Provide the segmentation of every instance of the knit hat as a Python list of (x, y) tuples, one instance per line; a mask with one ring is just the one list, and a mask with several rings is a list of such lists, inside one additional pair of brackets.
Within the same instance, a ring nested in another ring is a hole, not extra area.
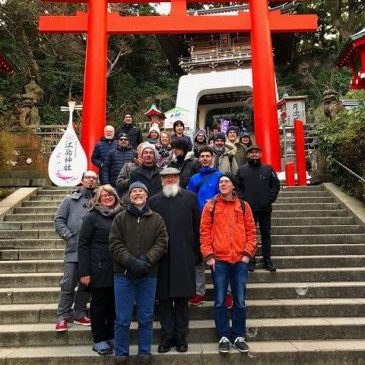
[(216, 139), (221, 139), (225, 142), (226, 141), (226, 137), (224, 133), (217, 133), (214, 137), (214, 141), (218, 140)]
[(199, 129), (196, 133), (194, 137), (194, 141), (196, 141), (197, 136), (200, 135), (204, 136), (205, 139), (207, 139), (207, 134), (205, 130), (203, 129)]
[(157, 161), (159, 157), (159, 154), (154, 145), (148, 142), (143, 142), (140, 146), (140, 154), (142, 155), (145, 149), (149, 148), (150, 149), (154, 152), (155, 156), (155, 160)]
[(154, 131), (158, 133), (159, 136), (160, 134), (160, 130), (158, 126), (159, 125), (154, 124), (150, 127), (148, 135), (149, 136), (152, 131)]
[(246, 130), (245, 130), (240, 134), (240, 138), (245, 137), (250, 137), (250, 133)]
[(239, 133), (239, 128), (237, 126), (233, 125), (232, 125), (229, 127), (228, 128), (226, 132), (227, 137), (229, 135), (227, 134), (231, 131), (234, 131), (237, 135), (238, 137)]
[(146, 185), (139, 181), (135, 181), (137, 182), (132, 183), (129, 188), (129, 195), (130, 195), (133, 189), (138, 188), (143, 189), (148, 195), (148, 190), (146, 186)]
[(225, 177), (229, 179), (232, 183), (235, 189), (237, 189), (237, 182), (236, 175), (232, 173), (228, 172), (226, 173), (224, 173), (221, 177), (220, 175), (219, 182), (223, 176), (224, 177)]
[(188, 151), (189, 150), (188, 145), (185, 139), (183, 138), (176, 138), (171, 144), (173, 148), (180, 149), (184, 151), (184, 153), (185, 155)]

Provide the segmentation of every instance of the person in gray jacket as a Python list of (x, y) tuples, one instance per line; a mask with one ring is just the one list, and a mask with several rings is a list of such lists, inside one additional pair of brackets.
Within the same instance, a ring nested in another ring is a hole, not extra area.
[[(86, 305), (89, 298), (89, 293), (84, 286), (80, 284), (76, 293), (75, 290), (78, 284), (78, 238), (84, 216), (89, 212), (89, 202), (92, 197), (97, 181), (97, 174), (93, 171), (86, 171), (82, 177), (80, 189), (65, 197), (58, 209), (54, 221), (56, 232), (66, 241), (64, 263), (64, 272), (60, 283), (61, 289), (57, 312), (56, 332), (66, 331), (68, 327), (68, 323), (74, 318), (74, 323), (86, 326), (91, 326), (91, 321), (86, 315)], [(74, 303), (73, 316), (72, 313), (72, 306)]]

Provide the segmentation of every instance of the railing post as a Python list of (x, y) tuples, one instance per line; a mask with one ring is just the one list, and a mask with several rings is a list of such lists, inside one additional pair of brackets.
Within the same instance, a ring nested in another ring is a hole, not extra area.
[(290, 187), (295, 186), (295, 164), (293, 161), (291, 162), (286, 163), (285, 167), (286, 185), (286, 186)]

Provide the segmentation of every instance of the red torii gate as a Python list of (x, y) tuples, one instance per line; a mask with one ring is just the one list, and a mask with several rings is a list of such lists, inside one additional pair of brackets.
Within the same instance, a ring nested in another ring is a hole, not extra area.
[[(39, 23), (40, 32), (61, 33), (87, 33), (87, 40), (82, 119), (82, 132), (81, 141), (91, 166), (91, 156), (94, 146), (102, 134), (105, 125), (106, 109), (107, 36), (111, 34), (150, 34), (244, 32), (251, 32), (254, 112), (254, 120), (256, 140), (263, 148), (263, 161), (272, 165), (277, 171), (281, 171), (281, 156), (277, 113), (274, 68), (272, 49), (271, 32), (309, 32), (317, 30), (317, 15), (294, 15), (282, 14), (278, 11), (268, 12), (268, 0), (241, 0), (249, 3), (249, 12), (241, 12), (236, 16), (221, 15), (217, 16), (193, 16), (187, 14), (187, 0), (171, 0), (171, 10), (170, 15), (158, 16), (142, 16), (134, 17), (122, 16), (117, 13), (107, 13), (108, 3), (148, 3), (148, 0), (41, 0), (51, 2), (82, 3), (88, 3), (88, 12), (78, 12), (73, 16), (40, 16)], [(194, 0), (193, 2), (207, 3), (220, 2), (222, 0), (210, 0), (202, 1)], [(282, 2), (285, 0), (275, 0), (269, 2)]]

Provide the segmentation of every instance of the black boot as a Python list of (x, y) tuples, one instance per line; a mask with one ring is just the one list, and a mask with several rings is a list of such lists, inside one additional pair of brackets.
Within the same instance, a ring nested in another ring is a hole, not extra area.
[(159, 343), (158, 348), (158, 353), (165, 353), (170, 351), (171, 349), (175, 344), (175, 343), (174, 339), (170, 338), (169, 338), (165, 335), (163, 335)]
[(177, 352), (187, 352), (188, 348), (188, 344), (185, 338), (178, 338), (176, 342), (176, 344), (175, 348)]
[(276, 268), (273, 263), (270, 257), (269, 259), (265, 259), (264, 261), (264, 265), (266, 270), (272, 272), (276, 272)]
[(253, 272), (255, 271), (256, 267), (256, 261), (254, 257), (252, 258), (251, 259), (248, 265), (248, 271)]

